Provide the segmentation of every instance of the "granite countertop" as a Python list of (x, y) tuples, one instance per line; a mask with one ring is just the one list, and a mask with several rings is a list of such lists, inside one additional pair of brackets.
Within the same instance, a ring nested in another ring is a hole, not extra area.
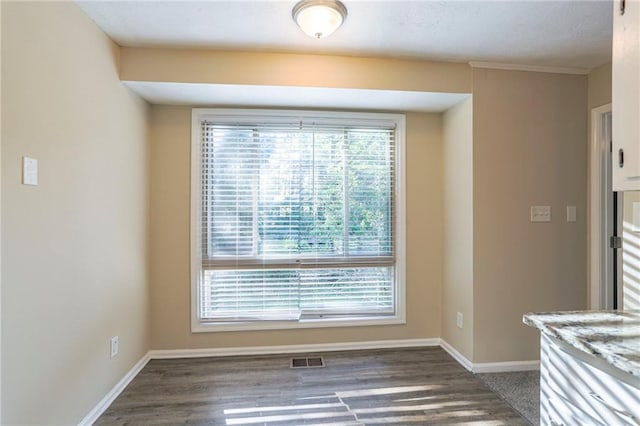
[(604, 360), (615, 367), (636, 377), (640, 378), (640, 311), (571, 311), (565, 312), (531, 313), (523, 315), (523, 323), (536, 328), (547, 335), (558, 339), (583, 352)]

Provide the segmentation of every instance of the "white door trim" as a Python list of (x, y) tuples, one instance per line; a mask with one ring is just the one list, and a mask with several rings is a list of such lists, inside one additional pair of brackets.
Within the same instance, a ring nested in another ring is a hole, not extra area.
[(606, 302), (606, 278), (604, 274), (606, 270), (604, 261), (606, 253), (606, 215), (602, 213), (606, 200), (603, 196), (603, 187), (606, 183), (606, 165), (604, 161), (609, 146), (603, 139), (603, 116), (611, 111), (611, 103), (591, 109), (590, 171), (589, 188), (590, 199), (589, 206), (590, 217), (589, 222), (589, 265), (590, 270), (589, 279), (590, 298), (589, 303), (590, 309), (603, 309)]

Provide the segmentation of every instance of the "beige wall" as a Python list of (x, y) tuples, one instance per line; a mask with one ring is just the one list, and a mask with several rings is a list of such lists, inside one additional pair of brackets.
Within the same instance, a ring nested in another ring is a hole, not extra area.
[[(147, 246), (148, 182), (147, 105), (127, 90), (117, 79), (118, 49), (74, 3), (2, 3), (2, 304), (2, 424), (73, 424), (79, 422), (146, 352), (149, 346), (147, 268)], [(39, 187), (21, 185), (21, 157), (26, 155), (39, 159)], [(120, 336), (120, 354), (109, 360), (109, 338), (115, 334)]]
[[(468, 359), (473, 359), (473, 302), (474, 298), (473, 279), (473, 111), (473, 100), (469, 97), (446, 112), (443, 117), (443, 135), (444, 205), (443, 271), (442, 326), (441, 337)], [(462, 330), (456, 326), (456, 312), (462, 313), (464, 319)]]
[(153, 106), (151, 116), (152, 141), (151, 158), (151, 273), (152, 289), (151, 293), (152, 349), (211, 348), (367, 341), (393, 339), (436, 338), (440, 335), (442, 260), (442, 213), (441, 120), (439, 115), (407, 113), (407, 324), (395, 326), (357, 327), (249, 332), (190, 333), (190, 291), (189, 258), (190, 130), (191, 108)]
[(611, 63), (608, 63), (592, 70), (588, 75), (588, 105), (589, 111), (593, 108), (607, 104), (611, 102), (611, 89), (612, 91), (611, 82)]
[[(531, 311), (584, 309), (586, 301), (586, 262), (587, 80), (586, 76), (479, 69), (473, 70), (474, 241), (474, 362), (494, 362), (535, 359), (539, 357), (538, 332), (521, 324), (522, 314)], [(552, 223), (530, 223), (530, 209), (531, 205), (548, 205), (552, 207)], [(565, 210), (568, 205), (577, 206), (577, 223), (567, 223)]]
[(279, 86), (293, 86), (438, 92), (469, 93), (471, 89), (471, 73), (468, 64), (459, 63), (321, 55), (286, 54), (245, 52), (226, 52), (206, 50), (138, 48), (123, 47), (120, 76), (123, 81), (146, 81)]

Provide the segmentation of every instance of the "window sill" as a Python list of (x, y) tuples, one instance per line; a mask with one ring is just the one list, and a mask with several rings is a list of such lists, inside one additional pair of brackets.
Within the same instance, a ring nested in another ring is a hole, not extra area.
[(279, 330), (294, 329), (319, 328), (349, 327), (395, 325), (407, 324), (405, 318), (398, 316), (389, 316), (387, 317), (361, 317), (348, 319), (342, 318), (304, 319), (297, 321), (263, 321), (241, 322), (204, 322), (194, 321), (192, 325), (192, 333), (218, 332), (243, 331)]

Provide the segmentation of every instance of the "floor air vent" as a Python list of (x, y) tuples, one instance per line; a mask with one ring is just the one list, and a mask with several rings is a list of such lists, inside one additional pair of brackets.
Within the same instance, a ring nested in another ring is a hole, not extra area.
[(291, 358), (291, 368), (313, 368), (324, 367), (325, 365), (322, 357), (303, 357), (299, 358)]

